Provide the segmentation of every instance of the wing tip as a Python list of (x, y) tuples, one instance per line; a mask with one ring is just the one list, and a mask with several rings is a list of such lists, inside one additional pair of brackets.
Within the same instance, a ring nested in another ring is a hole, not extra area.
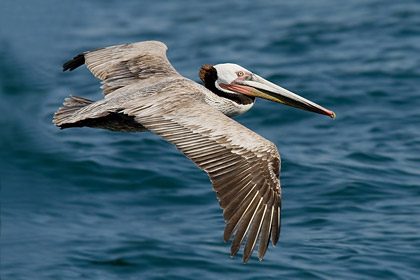
[(249, 260), (251, 257), (252, 253), (248, 255), (245, 255), (244, 253), (243, 258), (243, 264), (246, 264)]
[(66, 70), (72, 71), (85, 63), (85, 60), (84, 53), (82, 53), (77, 55), (72, 59), (63, 64), (62, 69), (63, 72), (68, 71)]

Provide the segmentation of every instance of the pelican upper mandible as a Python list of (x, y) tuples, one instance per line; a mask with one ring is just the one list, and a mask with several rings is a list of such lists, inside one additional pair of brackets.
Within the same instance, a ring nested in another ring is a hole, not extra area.
[(53, 123), (60, 128), (79, 127), (91, 127), (123, 132), (138, 132), (150, 130), (172, 143), (182, 152), (209, 175), (221, 207), (226, 224), (223, 237), (226, 243), (234, 235), (231, 247), (231, 257), (235, 256), (246, 238), (243, 256), (244, 264), (249, 260), (258, 241), (258, 257), (261, 261), (271, 240), (274, 247), (279, 239), (281, 214), (280, 159), (276, 146), (271, 142), (230, 118), (248, 111), (253, 105), (257, 96), (266, 99), (335, 118), (335, 113), (270, 82), (236, 64), (203, 65), (198, 74), (204, 86), (182, 76), (175, 70), (166, 57), (166, 45), (155, 40), (135, 43), (108, 47), (82, 53), (63, 65), (63, 71), (72, 70), (84, 64), (98, 78), (102, 80), (104, 99), (95, 102), (81, 97), (71, 96), (65, 100), (64, 105), (54, 115)]

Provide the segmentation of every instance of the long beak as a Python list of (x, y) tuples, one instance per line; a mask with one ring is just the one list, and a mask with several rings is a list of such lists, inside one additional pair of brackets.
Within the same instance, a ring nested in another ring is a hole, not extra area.
[(252, 74), (244, 80), (238, 79), (228, 85), (223, 85), (225, 88), (250, 96), (258, 97), (301, 109), (329, 116), (332, 118), (335, 118), (335, 113), (319, 105), (296, 94), (272, 83), (266, 80), (255, 74)]

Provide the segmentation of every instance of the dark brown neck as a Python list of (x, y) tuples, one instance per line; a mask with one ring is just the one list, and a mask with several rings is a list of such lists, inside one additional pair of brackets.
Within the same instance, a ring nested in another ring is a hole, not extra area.
[(200, 78), (203, 82), (206, 88), (208, 89), (217, 95), (221, 97), (229, 99), (239, 104), (244, 105), (250, 104), (254, 103), (255, 97), (248, 96), (239, 93), (237, 94), (226, 92), (221, 90), (216, 87), (215, 83), (218, 77), (217, 76), (217, 71), (213, 66), (209, 65), (203, 65), (200, 70), (199, 75)]

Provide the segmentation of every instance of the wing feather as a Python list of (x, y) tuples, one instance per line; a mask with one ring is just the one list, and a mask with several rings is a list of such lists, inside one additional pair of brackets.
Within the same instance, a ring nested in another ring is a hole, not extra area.
[[(264, 220), (261, 231), (261, 237), (258, 250), (258, 256), (260, 261), (261, 261), (267, 250), (269, 242), (273, 217), (273, 209), (274, 207), (271, 202), (266, 205), (271, 205), (271, 207), (269, 206), (266, 214), (264, 218)], [(274, 196), (270, 197), (274, 199)]]
[(267, 205), (266, 203), (263, 207), (264, 208), (259, 208), (257, 215), (255, 218), (255, 222), (253, 223), (247, 239), (247, 241), (244, 250), (244, 262), (247, 262), (251, 256), (257, 242), (264, 221), (264, 217), (266, 213)]
[[(235, 256), (243, 242), (248, 231), (252, 224), (254, 218), (262, 201), (262, 197), (258, 199), (258, 195), (259, 193), (257, 192), (254, 197), (254, 198), (242, 218), (238, 229), (232, 242), (231, 249), (231, 256)], [(244, 253), (243, 259), (246, 264), (247, 259)]]
[(167, 47), (164, 43), (156, 41), (147, 41), (142, 42), (113, 46), (85, 52), (76, 56), (71, 60), (67, 62), (63, 65), (63, 71), (69, 70), (71, 71), (86, 63), (87, 68), (98, 78), (102, 80), (103, 94), (108, 94), (118, 89), (145, 79), (153, 79), (165, 77), (180, 76), (167, 59), (166, 54)]
[(280, 159), (275, 145), (196, 98), (192, 98), (191, 90), (186, 87), (184, 91), (168, 90), (152, 97), (147, 97), (138, 101), (131, 101), (123, 105), (122, 113), (134, 116), (136, 121), (175, 145), (181, 151), (201, 168), (207, 172), (212, 182), (221, 206), (226, 224), (223, 238), (226, 242), (234, 235), (231, 247), (231, 256), (235, 256), (248, 234), (243, 256), (244, 262), (249, 260), (259, 239), (258, 257), (261, 260), (265, 254), (271, 237), (273, 245), (277, 243), (280, 227), (280, 209), (281, 193), (279, 177)]

